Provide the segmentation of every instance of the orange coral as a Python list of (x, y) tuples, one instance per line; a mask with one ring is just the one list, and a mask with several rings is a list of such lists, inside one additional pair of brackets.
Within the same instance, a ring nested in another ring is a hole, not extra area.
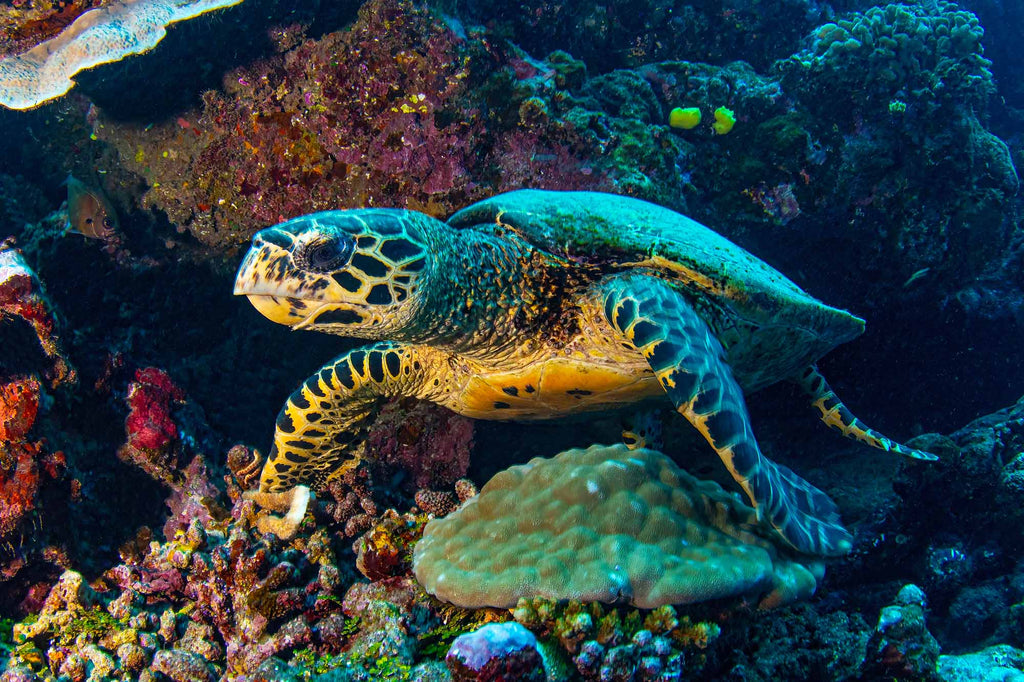
[(22, 439), (35, 422), (38, 409), (40, 384), (37, 379), (33, 377), (17, 379), (6, 384), (0, 386), (0, 441), (13, 441)]

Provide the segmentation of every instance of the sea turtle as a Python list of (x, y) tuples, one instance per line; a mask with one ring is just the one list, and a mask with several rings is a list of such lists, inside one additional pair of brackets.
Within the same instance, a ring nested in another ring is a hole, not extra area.
[(674, 211), (637, 199), (603, 193), (520, 190), (494, 196), (455, 213), (446, 223), (411, 210), (367, 209), (328, 211), (299, 217), (258, 232), (238, 272), (234, 293), (246, 296), (265, 317), (295, 329), (310, 329), (379, 341), (347, 352), (322, 368), (291, 395), (278, 416), (272, 449), (261, 475), (261, 491), (283, 491), (302, 483), (321, 485), (362, 453), (365, 433), (383, 399), (400, 396), (426, 399), (473, 418), (511, 420), (547, 419), (578, 412), (617, 409), (665, 394), (713, 447), (761, 515), (795, 550), (822, 555), (843, 554), (852, 544), (831, 500), (821, 491), (759, 452), (742, 395), (783, 379), (794, 379), (808, 391), (826, 423), (877, 448), (923, 459), (934, 457), (894, 442), (861, 424), (837, 398), (812, 363), (832, 348), (861, 334), (862, 319), (819, 302), (771, 267), (708, 228)]

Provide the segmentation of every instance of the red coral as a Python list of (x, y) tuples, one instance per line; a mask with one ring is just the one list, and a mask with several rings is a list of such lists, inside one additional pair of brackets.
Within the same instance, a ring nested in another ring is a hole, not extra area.
[(36, 461), (39, 451), (38, 445), (22, 442), (6, 445), (6, 459), (13, 461), (13, 468), (7, 472), (0, 468), (0, 538), (15, 529), (27, 513), (35, 509), (35, 501), (40, 482), (39, 470)]
[(15, 379), (7, 384), (0, 385), (0, 441), (12, 441), (22, 439), (35, 422), (38, 409), (40, 385), (34, 377)]
[(1, 242), (0, 247), (0, 315), (20, 318), (29, 324), (35, 333), (41, 348), (51, 363), (43, 373), (52, 387), (75, 380), (75, 373), (60, 351), (55, 332), (55, 323), (50, 305), (43, 293), (42, 284), (17, 249), (12, 248), (9, 242)]
[(171, 410), (174, 403), (185, 401), (185, 395), (170, 379), (166, 372), (157, 368), (150, 367), (136, 371), (134, 381), (130, 384), (128, 394), (129, 414), (125, 422), (127, 441), (118, 454), (121, 459), (139, 466), (156, 478), (169, 483), (172, 479), (178, 441), (178, 430), (171, 415)]
[(135, 378), (129, 389), (129, 402), (130, 412), (125, 424), (130, 446), (153, 450), (165, 448), (178, 438), (177, 429), (170, 415), (171, 404), (184, 400), (184, 393), (172, 383), (166, 373), (159, 369), (151, 367), (136, 371)]
[[(48, 303), (43, 295), (42, 284), (17, 250), (8, 242), (0, 242), (0, 317), (21, 319), (35, 331), (39, 345), (51, 361), (36, 374), (4, 377), (0, 385), (0, 539), (18, 529), (28, 514), (40, 510), (39, 491), (44, 476), (55, 479), (61, 476), (67, 465), (62, 452), (46, 453), (41, 443), (28, 441), (26, 438), (37, 419), (42, 391), (40, 375), (48, 377), (52, 386), (74, 378), (74, 373), (59, 352), (54, 334), (55, 323)], [(28, 558), (37, 549), (23, 537), (17, 555), (0, 561), (0, 581), (11, 578), (30, 562)]]

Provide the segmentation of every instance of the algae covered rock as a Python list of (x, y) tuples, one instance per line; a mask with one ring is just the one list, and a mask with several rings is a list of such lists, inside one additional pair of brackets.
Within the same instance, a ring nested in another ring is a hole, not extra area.
[(757, 598), (765, 608), (811, 596), (824, 571), (820, 562), (791, 555), (765, 536), (753, 510), (715, 483), (700, 481), (681, 470), (662, 453), (618, 445), (569, 450), (551, 459), (538, 458), (498, 474), (456, 513), (429, 522), (414, 552), (415, 577), (436, 597), (463, 607), (513, 607), (521, 597), (629, 603), (642, 609), (740, 596)]

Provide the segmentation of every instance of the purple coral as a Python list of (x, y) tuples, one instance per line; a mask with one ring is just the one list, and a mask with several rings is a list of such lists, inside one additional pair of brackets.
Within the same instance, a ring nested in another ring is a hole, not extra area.
[(474, 428), (472, 421), (430, 403), (399, 401), (388, 404), (381, 412), (367, 438), (368, 449), (373, 459), (401, 469), (409, 475), (413, 486), (432, 489), (449, 488), (468, 471)]
[(547, 678), (535, 636), (523, 626), (515, 622), (488, 623), (474, 632), (463, 634), (453, 641), (445, 660), (455, 682), (541, 682)]

